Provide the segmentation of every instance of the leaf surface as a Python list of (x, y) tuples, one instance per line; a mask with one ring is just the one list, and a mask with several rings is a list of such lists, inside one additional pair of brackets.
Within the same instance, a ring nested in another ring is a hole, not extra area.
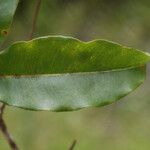
[(51, 36), (47, 37), (39, 38), (31, 41), (25, 42), (17, 42), (1, 53), (0, 58), (0, 75), (25, 75), (48, 74), (71, 73), (86, 72), (103, 71), (121, 69), (138, 67), (146, 63), (150, 60), (150, 55), (141, 51), (134, 49), (122, 46), (118, 44), (110, 42), (103, 40), (97, 40), (89, 42), (82, 42), (74, 38), (59, 36)]
[(60, 111), (75, 110), (80, 108), (105, 105), (113, 102), (128, 94), (129, 93), (143, 82), (145, 74), (143, 69), (136, 68), (136, 69), (123, 70), (118, 71), (106, 72), (85, 73), (54, 75), (46, 75), (31, 77), (13, 78), (9, 76), (8, 77), (0, 78), (0, 99), (7, 104), (33, 110), (45, 110)]
[(150, 59), (150, 54), (131, 48), (125, 47), (115, 43), (104, 40), (97, 40), (89, 42), (83, 42), (71, 37), (55, 36), (49, 36), (27, 41), (19, 42), (15, 43), (3, 51), (0, 55), (0, 98), (2, 102), (15, 106), (27, 109), (38, 110), (44, 110), (61, 111), (74, 110), (86, 107), (99, 106), (105, 105), (113, 102), (128, 94), (141, 84), (144, 80), (145, 74), (145, 65)]
[(14, 15), (15, 11), (17, 7), (18, 3), (19, 0), (0, 0), (0, 45), (1, 45), (7, 35), (8, 35), (10, 26)]

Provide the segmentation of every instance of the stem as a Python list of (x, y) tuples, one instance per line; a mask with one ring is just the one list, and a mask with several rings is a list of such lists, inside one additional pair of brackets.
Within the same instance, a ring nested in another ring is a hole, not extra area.
[(34, 12), (32, 26), (31, 31), (29, 35), (29, 40), (32, 39), (34, 32), (35, 32), (36, 24), (39, 12), (41, 4), (41, 1), (43, 0), (36, 0), (35, 12)]
[(12, 150), (18, 150), (18, 147), (13, 139), (10, 135), (10, 133), (9, 133), (5, 122), (3, 118), (4, 111), (5, 107), (5, 103), (4, 105), (3, 103), (0, 109), (0, 129), (5, 137), (9, 145)]
[(77, 142), (78, 141), (74, 140), (68, 150), (73, 150)]

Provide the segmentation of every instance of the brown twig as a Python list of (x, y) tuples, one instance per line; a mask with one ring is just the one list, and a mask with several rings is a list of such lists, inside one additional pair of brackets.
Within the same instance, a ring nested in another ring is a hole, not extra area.
[(29, 35), (29, 40), (32, 39), (33, 35), (34, 31), (35, 33), (36, 24), (39, 12), (41, 4), (41, 1), (43, 0), (36, 0), (35, 12), (34, 12), (32, 26), (31, 31)]
[(9, 133), (5, 122), (3, 118), (4, 111), (5, 107), (5, 104), (2, 104), (0, 108), (0, 129), (5, 137), (9, 145), (12, 150), (18, 150), (18, 147), (13, 139), (10, 135), (10, 133)]
[(74, 140), (68, 150), (73, 150), (77, 142), (78, 141)]

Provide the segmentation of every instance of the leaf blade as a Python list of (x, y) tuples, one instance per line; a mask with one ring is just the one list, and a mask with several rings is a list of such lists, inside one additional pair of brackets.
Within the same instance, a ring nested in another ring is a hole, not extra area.
[(150, 58), (149, 54), (137, 50), (122, 46), (118, 44), (103, 40), (98, 40), (90, 42), (82, 42), (74, 38), (58, 36), (50, 36), (46, 37), (40, 38), (31, 41), (21, 42), (17, 42), (5, 50), (0, 55), (0, 101), (1, 101), (9, 105), (20, 107), (25, 109), (38, 110), (65, 111), (70, 110), (74, 110), (86, 107), (93, 107), (102, 106), (113, 102), (128, 94), (141, 84), (144, 80), (145, 76), (145, 70), (143, 66), (148, 62)]
[(86, 107), (91, 107), (102, 106), (113, 102), (128, 94), (137, 87), (144, 81), (145, 74), (145, 70), (140, 68), (132, 68), (134, 69), (116, 71), (108, 72), (98, 72), (86, 74), (81, 73), (57, 75), (50, 76), (48, 75), (44, 76), (26, 77), (26, 76), (19, 78), (6, 77), (0, 78), (0, 100), (10, 105), (33, 110), (42, 110), (61, 111), (74, 110)]
[(68, 37), (56, 36), (48, 36), (50, 37), (45, 37), (37, 39), (31, 41), (15, 43), (7, 49), (0, 55), (0, 75), (25, 75), (46, 74), (69, 73), (101, 71), (111, 70), (118, 69), (122, 69), (136, 67), (143, 65), (150, 60), (150, 55), (141, 51), (122, 46), (114, 43), (102, 40), (99, 40), (91, 42), (82, 42), (76, 39)]
[(19, 0), (0, 0), (0, 46), (6, 37), (8, 35), (10, 26), (15, 12), (18, 4)]

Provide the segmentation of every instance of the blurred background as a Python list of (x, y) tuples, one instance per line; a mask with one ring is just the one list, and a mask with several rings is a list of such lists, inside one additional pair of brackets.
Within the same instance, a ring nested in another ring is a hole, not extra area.
[[(12, 135), (19, 146), (21, 150), (66, 150), (75, 138), (77, 140), (77, 144), (74, 150), (111, 150), (150, 150), (150, 67), (148, 67), (148, 75), (145, 83), (128, 96), (119, 101), (110, 105), (99, 108), (93, 108), (70, 112), (54, 113), (56, 112), (44, 111), (36, 112), (8, 106), (5, 111), (4, 118)], [(150, 0), (43, 0), (41, 6), (40, 13), (38, 19), (36, 31), (34, 37), (49, 35), (66, 35), (75, 37), (85, 41), (92, 40), (98, 38), (114, 41), (124, 45), (140, 49), (150, 52)], [(20, 0), (19, 6), (17, 10), (10, 35), (7, 44), (11, 43), (18, 40), (27, 40), (28, 36), (31, 31), (31, 24), (36, 0)], [(9, 147), (0, 131), (0, 150), (9, 150)]]

